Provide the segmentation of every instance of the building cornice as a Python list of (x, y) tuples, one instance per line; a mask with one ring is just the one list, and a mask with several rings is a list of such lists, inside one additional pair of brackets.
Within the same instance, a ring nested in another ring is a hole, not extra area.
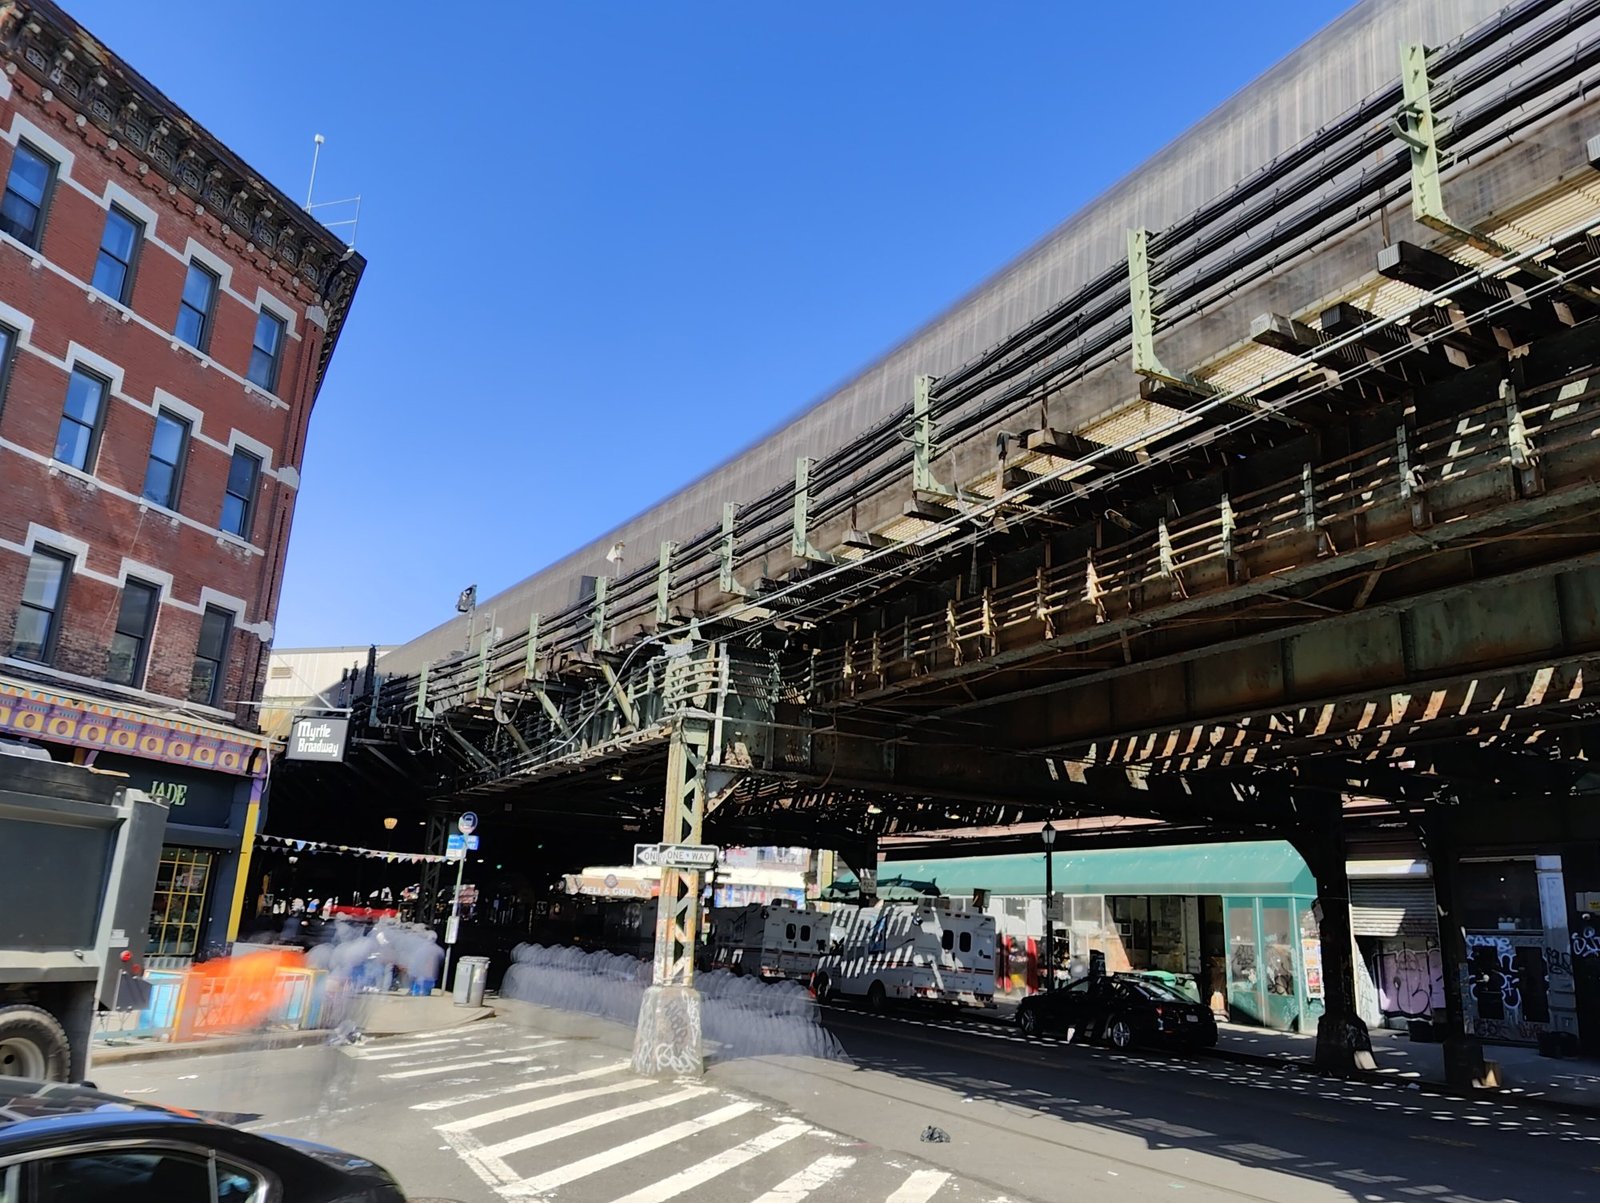
[(169, 191), (185, 196), (313, 291), (326, 317), (326, 336), (315, 383), (319, 387), (366, 261), (259, 174), (50, 0), (0, 0), (0, 58), (38, 83), (47, 95), (79, 113), (79, 124), (92, 123), (119, 149), (139, 160), (141, 173), (154, 172), (169, 183)]

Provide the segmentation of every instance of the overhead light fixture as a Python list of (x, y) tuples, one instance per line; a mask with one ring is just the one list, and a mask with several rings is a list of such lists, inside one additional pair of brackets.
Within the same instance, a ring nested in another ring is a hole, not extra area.
[(385, 817), (382, 822), (385, 829), (392, 832), (398, 825), (398, 819), (394, 817)]
[(608, 780), (615, 782), (620, 782), (624, 780), (623, 775), (620, 771), (613, 769), (608, 775)]
[(871, 803), (867, 808), (867, 813), (870, 815), (877, 815), (883, 813), (882, 808), (875, 803)]

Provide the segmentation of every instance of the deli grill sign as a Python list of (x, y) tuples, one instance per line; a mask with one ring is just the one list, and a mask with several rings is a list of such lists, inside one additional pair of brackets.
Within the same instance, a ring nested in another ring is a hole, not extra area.
[(293, 760), (339, 762), (344, 758), (349, 722), (348, 718), (302, 718), (295, 721), (290, 731), (284, 759)]
[(635, 844), (634, 867), (652, 867), (707, 870), (714, 868), (718, 859), (718, 850), (715, 846), (656, 844)]

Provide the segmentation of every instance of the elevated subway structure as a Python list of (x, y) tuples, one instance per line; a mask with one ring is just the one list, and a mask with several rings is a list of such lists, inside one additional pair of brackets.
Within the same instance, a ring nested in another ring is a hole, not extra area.
[[(1600, 183), (1587, 149), (1600, 118), (1587, 93), (1600, 69), (1600, 3), (1434, 4), (1399, 1), (1360, 6), (927, 330), (771, 439), (599, 542), (485, 604), (502, 630), (464, 653), (462, 625), (446, 625), (390, 653), (365, 712), (364, 746), (449, 806), (498, 802), (568, 821), (654, 826), (666, 777), (666, 842), (767, 839), (839, 847), (868, 869), (875, 838), (888, 833), (1061, 817), (1103, 833), (1096, 816), (1126, 816), (1149, 833), (1290, 837), (1312, 866), (1325, 902), (1347, 897), (1342, 848), (1352, 823), (1417, 833), (1440, 868), (1440, 905), (1451, 914), (1450, 852), (1499, 839), (1514, 803), (1523, 841), (1579, 839), (1594, 736), (1591, 659), (1600, 645), (1600, 531), (1594, 520), (1600, 395)], [(699, 883), (689, 874), (667, 886), (658, 981), (685, 982)], [(1325, 905), (1329, 1055), (1360, 1053), (1336, 971), (1349, 954), (1348, 913)], [(601, 570), (604, 547), (659, 548), (657, 561), (612, 581)], [(1466, 1036), (1462, 979), (1446, 974), (1451, 1024)], [(1453, 1064), (1470, 1077), (1478, 1054), (1458, 1038)]]

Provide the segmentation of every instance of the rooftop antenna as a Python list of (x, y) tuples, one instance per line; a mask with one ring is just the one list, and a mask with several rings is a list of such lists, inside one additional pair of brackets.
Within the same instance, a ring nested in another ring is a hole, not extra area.
[(325, 136), (318, 132), (314, 137), (314, 149), (310, 177), (308, 184), (307, 198), (304, 207), (309, 212), (312, 207), (315, 178), (320, 155), (320, 151), (325, 141)]
[(316, 210), (343, 205), (353, 215), (349, 218), (334, 220), (318, 220), (331, 231), (341, 227), (349, 227), (349, 237), (345, 240), (351, 251), (355, 249), (359, 220), (361, 195), (330, 201), (314, 202), (314, 185), (321, 149), (325, 142), (325, 136), (317, 132), (314, 136), (314, 151), (306, 202), (304, 208), (308, 215)]

